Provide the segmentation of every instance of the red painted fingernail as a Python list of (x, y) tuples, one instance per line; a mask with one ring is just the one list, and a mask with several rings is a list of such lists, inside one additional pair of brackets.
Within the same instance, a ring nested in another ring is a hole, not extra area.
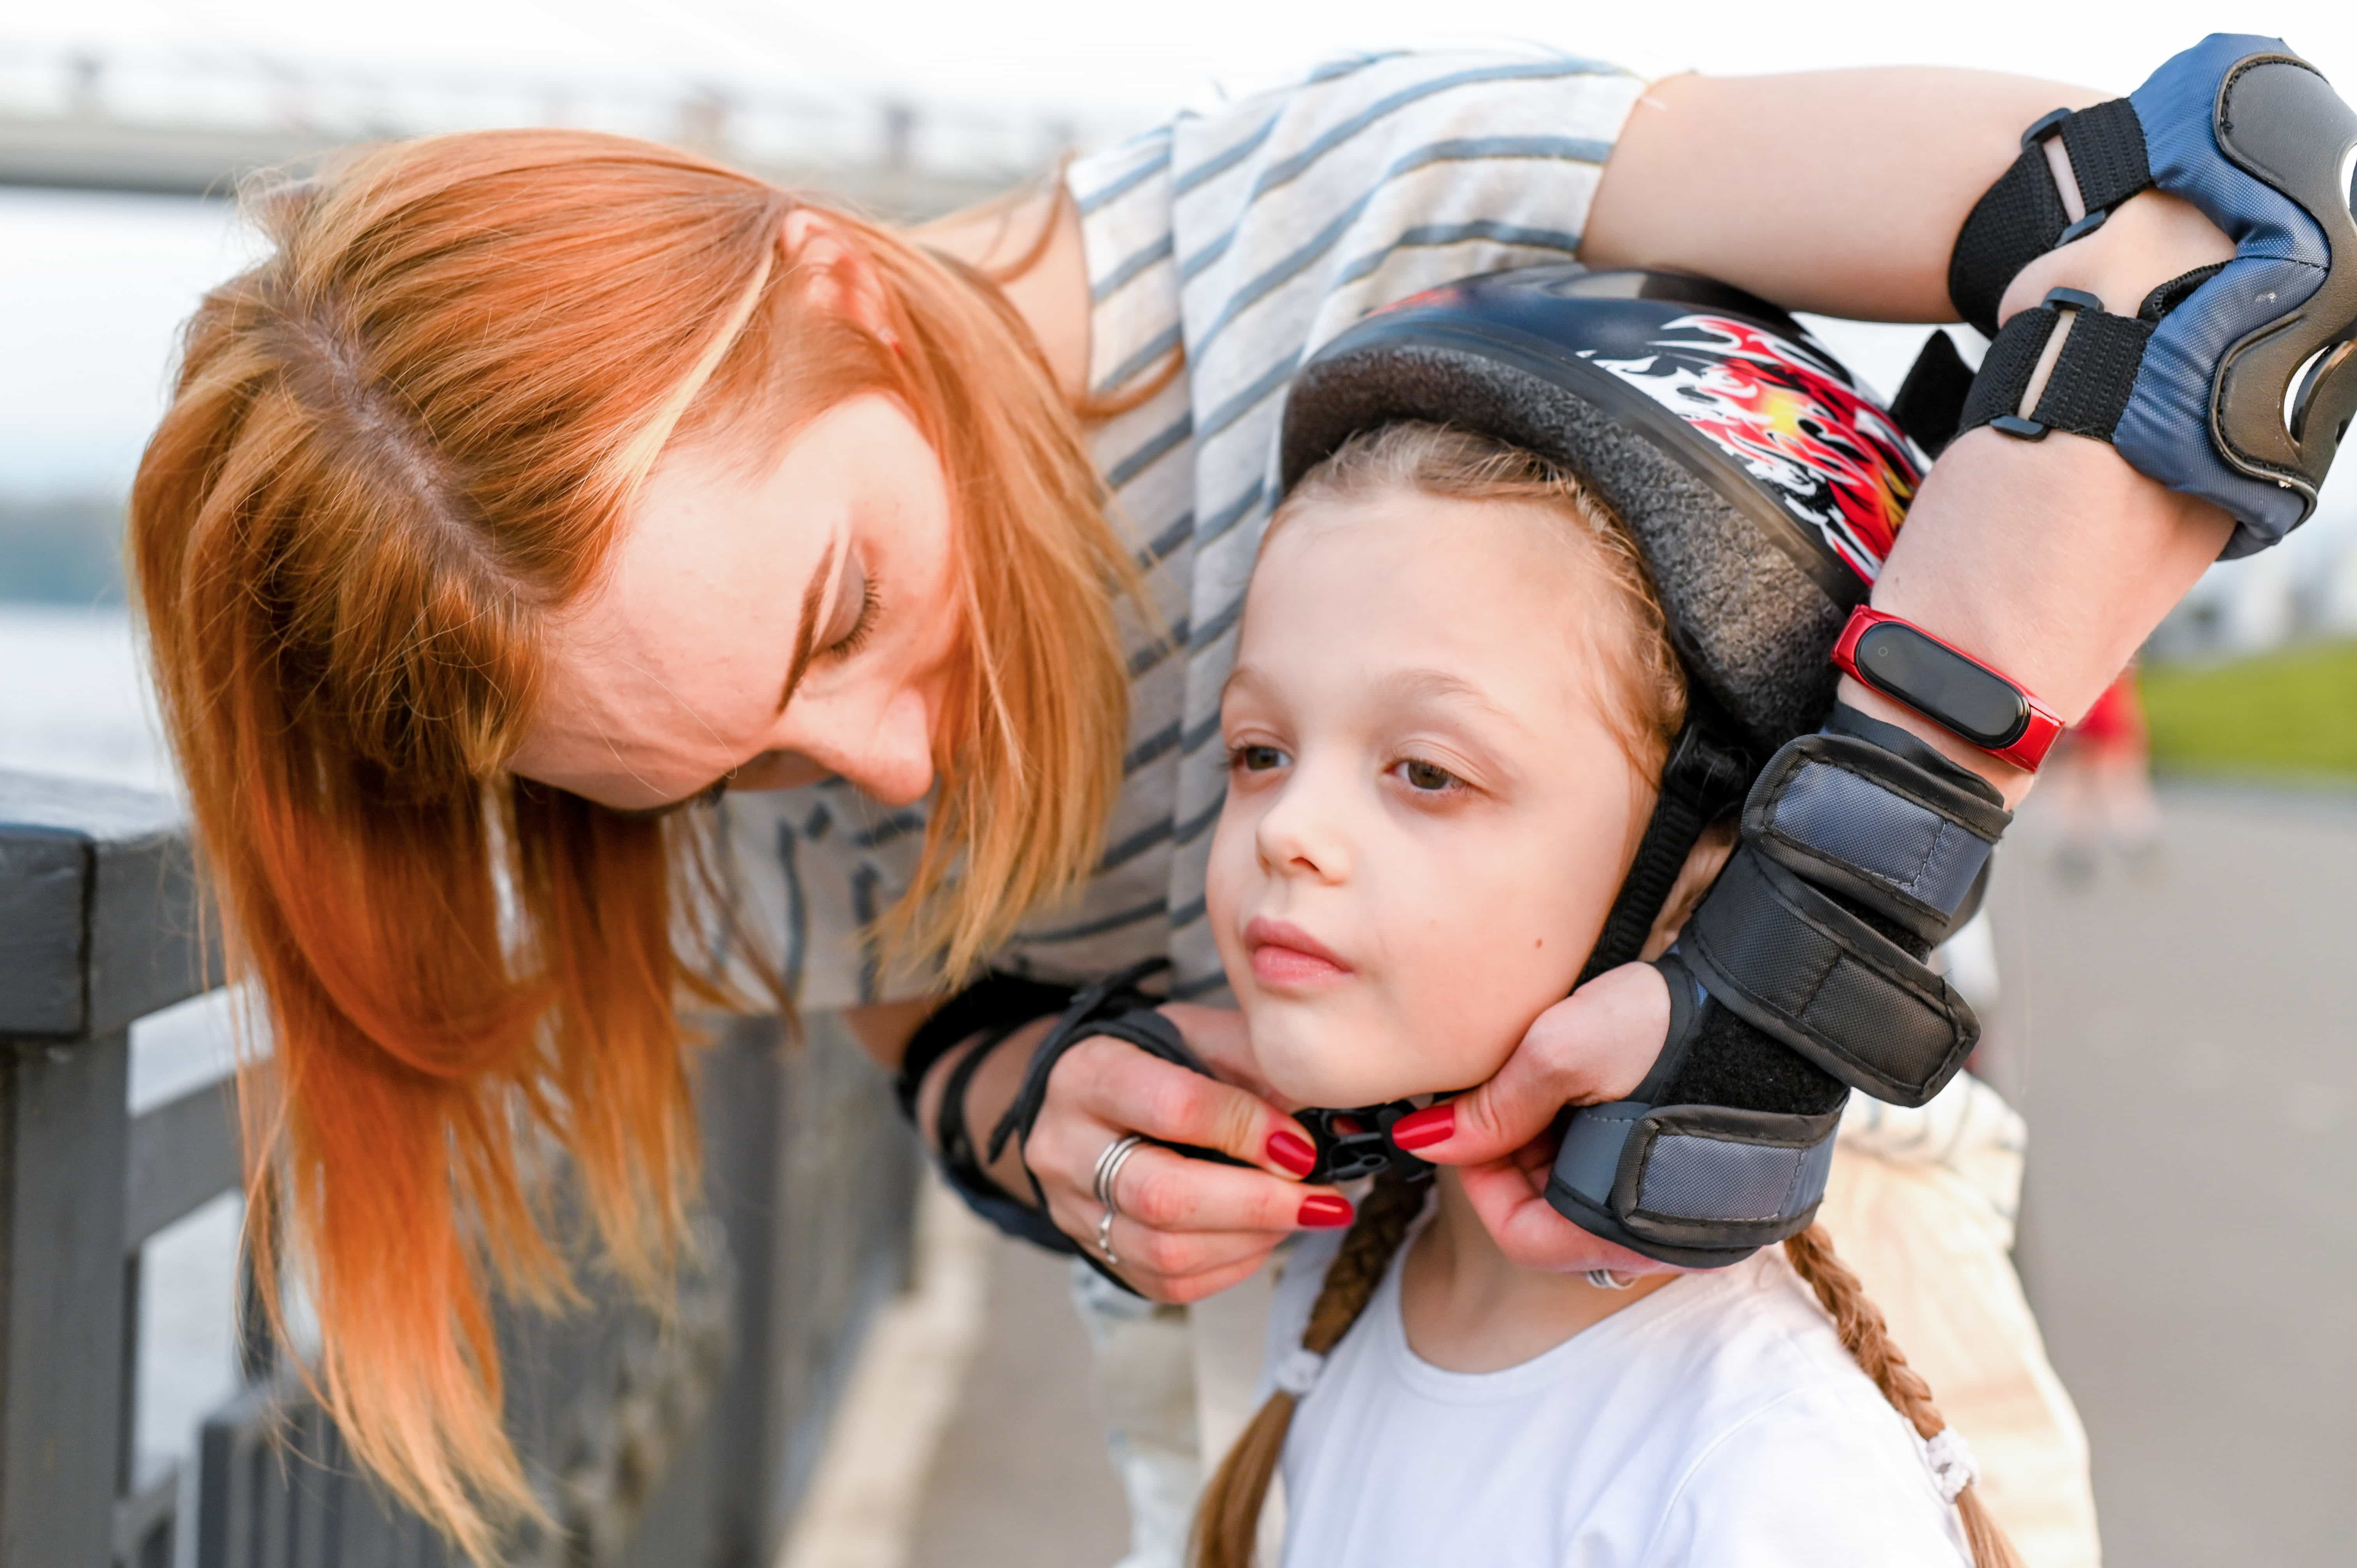
[(1318, 1228), (1337, 1228), (1350, 1224), (1354, 1217), (1353, 1208), (1346, 1199), (1326, 1195), (1313, 1195), (1304, 1199), (1298, 1211), (1297, 1224), (1304, 1227)]
[(1434, 1145), (1453, 1136), (1455, 1130), (1455, 1110), (1452, 1103), (1428, 1107), (1401, 1119), (1391, 1130), (1392, 1141), (1402, 1149), (1412, 1151)]
[(1313, 1145), (1304, 1138), (1295, 1133), (1280, 1131), (1271, 1135), (1266, 1145), (1267, 1155), (1272, 1161), (1297, 1176), (1306, 1176), (1315, 1166), (1318, 1158)]

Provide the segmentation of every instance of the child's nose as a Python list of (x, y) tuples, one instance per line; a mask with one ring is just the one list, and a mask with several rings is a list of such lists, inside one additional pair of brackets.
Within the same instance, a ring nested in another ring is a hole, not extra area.
[(1344, 881), (1350, 875), (1351, 858), (1341, 823), (1340, 803), (1313, 773), (1299, 769), (1261, 819), (1255, 834), (1261, 863), (1274, 875), (1305, 875), (1328, 882)]

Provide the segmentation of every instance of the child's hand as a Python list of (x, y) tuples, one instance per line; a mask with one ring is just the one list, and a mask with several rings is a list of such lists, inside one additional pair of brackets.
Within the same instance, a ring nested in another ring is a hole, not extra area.
[(1550, 1128), (1564, 1107), (1623, 1100), (1642, 1081), (1661, 1052), (1670, 1023), (1666, 983), (1650, 964), (1633, 962), (1606, 972), (1540, 1015), (1495, 1077), (1456, 1100), (1405, 1118), (1394, 1128), (1394, 1140), (1425, 1159), (1460, 1167), (1465, 1190), (1491, 1232), (1512, 1261), (1523, 1267), (1559, 1271), (1607, 1268), (1628, 1272), (1656, 1272), (1666, 1266), (1592, 1236), (1561, 1216), (1544, 1198), (1556, 1146)]

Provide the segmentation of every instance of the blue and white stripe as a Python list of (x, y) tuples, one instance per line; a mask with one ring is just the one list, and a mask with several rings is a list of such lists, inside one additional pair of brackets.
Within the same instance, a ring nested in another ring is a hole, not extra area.
[[(1126, 776), (1099, 872), (1068, 904), (1034, 918), (1002, 962), (1044, 975), (1079, 979), (1167, 951), (1183, 994), (1216, 997), (1222, 983), (1202, 904), (1204, 865), (1226, 778), (1216, 714), (1250, 570), (1274, 499), (1275, 447), (1283, 390), (1302, 359), (1373, 307), (1473, 274), (1574, 256), (1603, 163), (1643, 83), (1615, 68), (1558, 55), (1358, 56), (1318, 70), (1294, 86), (1176, 123), (1073, 165), (1067, 177), (1081, 211), (1092, 295), (1092, 385), (1117, 392), (1183, 349), (1187, 371), (1152, 400), (1097, 428), (1092, 444), (1122, 529), (1135, 546), (1161, 625), (1131, 617), (1132, 725)], [(850, 790), (823, 789), (732, 800), (740, 884), (791, 946), (805, 1006), (836, 1006), (922, 987), (875, 974), (856, 942), (858, 918), (905, 883), (921, 836), (909, 814), (866, 806)]]

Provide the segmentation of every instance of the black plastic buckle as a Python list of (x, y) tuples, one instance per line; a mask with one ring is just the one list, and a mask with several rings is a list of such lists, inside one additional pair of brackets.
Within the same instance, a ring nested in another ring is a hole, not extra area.
[[(2038, 308), (2102, 313), (2105, 310), (2104, 300), (2088, 291), (2059, 286), (2050, 290)], [(2039, 421), (2016, 414), (2005, 414), (1990, 419), (1989, 427), (2018, 439), (2031, 441), (2042, 440), (2050, 432), (2051, 427)], [(2041, 402), (2046, 389), (2040, 388)], [(2056, 367), (2061, 363), (2058, 353)]]
[(2040, 117), (2023, 132), (2020, 142), (2021, 148), (2026, 151), (2035, 147), (2049, 135), (2059, 133), (2061, 126), (2079, 112), (2069, 108), (2059, 108)]
[(1302, 1180), (1314, 1184), (1340, 1183), (1374, 1176), (1389, 1168), (1410, 1181), (1428, 1178), (1434, 1165), (1402, 1149), (1390, 1139), (1392, 1126), (1421, 1107), (1411, 1100), (1400, 1100), (1378, 1105), (1349, 1109), (1306, 1108), (1294, 1113), (1310, 1133), (1318, 1159)]

